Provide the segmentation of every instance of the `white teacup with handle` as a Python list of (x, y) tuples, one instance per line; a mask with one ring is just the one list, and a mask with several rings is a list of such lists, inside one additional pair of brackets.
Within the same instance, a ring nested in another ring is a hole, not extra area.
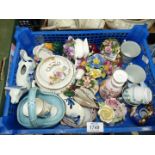
[(126, 102), (127, 103), (134, 106), (137, 106), (141, 104), (149, 104), (152, 100), (152, 92), (150, 88), (148, 87), (143, 83), (139, 84), (141, 85), (135, 85), (135, 84), (128, 88), (124, 90), (123, 94), (122, 95), (123, 98)]
[[(35, 104), (36, 102), (36, 115), (40, 117), (45, 117), (51, 110), (51, 106), (47, 103), (39, 98), (36, 98), (35, 102), (36, 100)], [(28, 117), (29, 116), (28, 107), (28, 103), (25, 103), (23, 107), (23, 114)]]
[(122, 59), (124, 63), (128, 63), (132, 61), (132, 59), (138, 56), (141, 52), (141, 47), (138, 45), (139, 44), (133, 41), (127, 41), (125, 39), (121, 46), (121, 52), (123, 56), (122, 55)]

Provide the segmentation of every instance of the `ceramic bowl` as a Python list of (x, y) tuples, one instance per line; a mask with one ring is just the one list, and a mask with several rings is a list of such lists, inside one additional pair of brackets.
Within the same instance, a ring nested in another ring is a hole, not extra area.
[(140, 83), (145, 81), (146, 77), (146, 73), (143, 68), (138, 65), (133, 64), (129, 64), (125, 70), (127, 72), (128, 76), (128, 80), (133, 83)]

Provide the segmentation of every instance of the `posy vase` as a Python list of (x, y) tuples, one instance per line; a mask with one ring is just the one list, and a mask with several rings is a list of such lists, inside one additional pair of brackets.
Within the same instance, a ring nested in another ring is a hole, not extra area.
[(100, 91), (99, 89), (100, 94), (103, 99), (107, 99), (112, 97), (115, 98), (119, 96), (122, 90), (122, 87), (127, 80), (128, 77), (126, 72), (122, 70), (116, 70), (110, 78), (106, 80), (104, 80), (100, 86)]

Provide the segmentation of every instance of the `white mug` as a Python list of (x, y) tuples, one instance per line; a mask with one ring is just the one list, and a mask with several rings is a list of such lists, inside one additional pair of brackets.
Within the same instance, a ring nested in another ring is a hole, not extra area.
[(136, 57), (140, 54), (141, 50), (141, 48), (136, 42), (132, 41), (124, 41), (121, 46), (121, 52), (123, 56), (122, 55), (122, 59), (124, 63), (128, 63), (132, 61), (132, 59)]
[(146, 77), (146, 72), (145, 71), (141, 66), (130, 63), (126, 68), (125, 71), (127, 72), (128, 76), (128, 80), (133, 83), (136, 83), (137, 84), (145, 81)]

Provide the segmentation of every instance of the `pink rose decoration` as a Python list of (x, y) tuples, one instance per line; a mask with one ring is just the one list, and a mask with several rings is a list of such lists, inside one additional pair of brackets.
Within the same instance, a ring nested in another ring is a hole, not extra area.
[(109, 54), (112, 53), (112, 49), (111, 46), (106, 46), (105, 48), (105, 52)]
[(114, 98), (109, 98), (111, 99), (106, 99), (105, 103), (106, 101), (106, 104), (115, 109), (117, 109), (119, 102)]

